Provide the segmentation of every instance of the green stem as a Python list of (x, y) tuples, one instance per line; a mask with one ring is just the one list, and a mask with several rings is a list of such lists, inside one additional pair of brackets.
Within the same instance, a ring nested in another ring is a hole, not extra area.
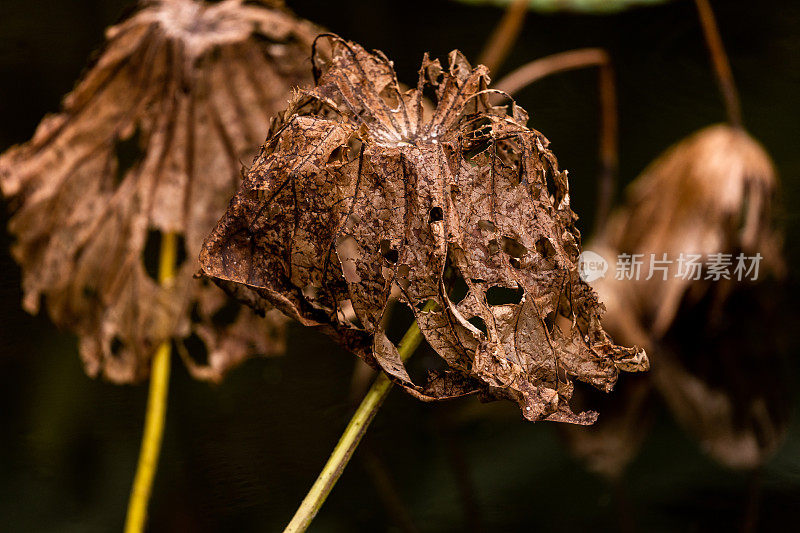
[[(354, 414), (320, 474), (283, 533), (294, 533), (306, 531), (341, 475), (366, 431), (392, 387), (392, 382), (384, 373), (380, 373), (374, 382)], [(422, 335), (415, 321), (407, 331), (399, 343), (398, 348), (401, 359), (406, 360), (412, 355), (421, 342)], [(425, 310), (430, 310), (433, 305), (428, 305)]]
[[(130, 496), (124, 529), (124, 533), (140, 533), (144, 531), (147, 514), (147, 506), (151, 493), (161, 448), (166, 411), (170, 370), (171, 341), (164, 341), (157, 349), (152, 361), (150, 383), (145, 420), (145, 425), (137, 468)], [(177, 254), (177, 241), (175, 233), (165, 233), (162, 238), (159, 266), (159, 283), (163, 286), (168, 286), (174, 279)]]

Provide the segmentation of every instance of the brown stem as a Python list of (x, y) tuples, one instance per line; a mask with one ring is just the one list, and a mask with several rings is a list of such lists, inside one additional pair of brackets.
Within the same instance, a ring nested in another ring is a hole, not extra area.
[(528, 0), (513, 0), (508, 6), (503, 17), (493, 32), (478, 59), (478, 63), (486, 66), (491, 73), (498, 70), (506, 58), (513, 44), (518, 37), (523, 25), (528, 8)]
[(595, 234), (605, 226), (613, 198), (618, 167), (618, 124), (616, 90), (613, 68), (610, 61), (599, 66), (599, 90), (601, 114), (600, 137), (599, 143), (600, 173), (598, 184), (598, 198), (594, 224)]
[(597, 207), (594, 225), (596, 233), (605, 225), (613, 197), (618, 164), (618, 129), (616, 91), (613, 69), (609, 55), (605, 50), (596, 48), (586, 48), (551, 55), (531, 62), (513, 71), (498, 82), (493, 88), (512, 95), (533, 83), (547, 76), (565, 71), (594, 66), (598, 67), (599, 100), (601, 115), (600, 119), (599, 146), (600, 174), (598, 181), (598, 194)]
[(706, 43), (724, 102), (730, 124), (735, 127), (740, 127), (742, 123), (741, 109), (738, 93), (733, 77), (730, 65), (709, 0), (695, 0)]

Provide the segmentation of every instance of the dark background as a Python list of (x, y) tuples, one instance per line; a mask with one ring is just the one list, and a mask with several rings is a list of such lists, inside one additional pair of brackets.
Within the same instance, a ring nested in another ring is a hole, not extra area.
[[(511, 403), (484, 405), (473, 399), (428, 406), (394, 390), (370, 431), (365, 446), (384, 465), (413, 523), (422, 531), (503, 530), (617, 530), (631, 515), (639, 529), (649, 531), (738, 529), (755, 486), (748, 474), (728, 471), (712, 462), (663, 410), (623, 483), (628, 500), (617, 499), (611, 486), (589, 473), (567, 454), (554, 425), (525, 423)], [(164, 447), (151, 507), (151, 531), (279, 530), (288, 521), (336, 442), (350, 415), (349, 392), (354, 359), (319, 333), (292, 327), (287, 357), (248, 361), (218, 387), (192, 381), (180, 363), (174, 364)], [(0, 242), (0, 531), (111, 531), (121, 529), (138, 452), (147, 385), (121, 387), (89, 379), (83, 373), (73, 336), (56, 330), (45, 317), (29, 317), (20, 308), (19, 270), (7, 253), (10, 237), (3, 231)], [(725, 119), (692, 2), (677, 1), (608, 16), (531, 14), (503, 72), (546, 54), (587, 46), (603, 46), (611, 52), (618, 70), (621, 129), (621, 181), (628, 182), (665, 147), (702, 126)], [(782, 179), (783, 208), (778, 219), (786, 231), (786, 254), (791, 273), (798, 257), (800, 182), (800, 3), (789, 1), (729, 1), (713, 3), (741, 93), (746, 126), (774, 157)], [(3, 0), (0, 4), (0, 150), (29, 138), (44, 113), (57, 110), (61, 96), (70, 90), (92, 51), (102, 43), (103, 29), (117, 20), (129, 2), (121, 0)], [(394, 62), (401, 80), (413, 83), (424, 50), (441, 59), (456, 46), (474, 60), (502, 11), (440, 0), (380, 2), (316, 2), (299, 0), (288, 3), (299, 14), (369, 48), (382, 49)], [(594, 211), (597, 137), (596, 72), (584, 71), (549, 78), (522, 92), (518, 100), (531, 114), (530, 124), (549, 138), (563, 168), (569, 169), (573, 204), (585, 233)], [(378, 531), (398, 529), (366, 469), (362, 447), (312, 526), (312, 531)], [(800, 520), (800, 426), (794, 416), (785, 444), (763, 470), (758, 488), (760, 528), (768, 531)], [(775, 339), (789, 361), (797, 352), (796, 278), (790, 274), (780, 319), (759, 334)], [(471, 478), (472, 492), (465, 500), (463, 474)], [(797, 366), (792, 362), (791, 389), (797, 386)]]

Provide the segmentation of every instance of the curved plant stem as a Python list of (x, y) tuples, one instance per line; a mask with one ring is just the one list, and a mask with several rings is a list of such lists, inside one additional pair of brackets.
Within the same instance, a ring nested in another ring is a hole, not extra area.
[(518, 37), (523, 25), (528, 8), (528, 0), (513, 0), (508, 6), (503, 17), (493, 32), (478, 59), (478, 63), (487, 67), (490, 73), (496, 72), (505, 60), (512, 46)]
[(695, 0), (705, 39), (723, 99), (730, 124), (735, 127), (741, 127), (742, 123), (741, 108), (737, 89), (732, 74), (730, 65), (709, 0)]
[(559, 53), (544, 57), (525, 64), (507, 75), (496, 83), (493, 88), (512, 95), (535, 82), (547, 76), (565, 71), (594, 66), (598, 67), (599, 75), (598, 79), (600, 111), (599, 153), (600, 167), (600, 174), (598, 182), (598, 199), (594, 227), (595, 235), (604, 226), (609, 212), (615, 191), (618, 162), (618, 128), (616, 90), (612, 64), (609, 55), (605, 50), (597, 48), (585, 48)]
[[(393, 384), (385, 373), (380, 373), (374, 382), (354, 414), (320, 474), (283, 533), (294, 533), (306, 531), (344, 470), (374, 417), (391, 389)], [(401, 359), (406, 360), (412, 355), (422, 340), (422, 335), (415, 321), (409, 328), (399, 343), (398, 348)], [(432, 306), (429, 302), (424, 311), (430, 310)]]
[[(165, 341), (157, 349), (152, 361), (149, 392), (145, 420), (145, 425), (137, 468), (129, 501), (124, 531), (128, 533), (141, 533), (144, 529), (147, 513), (147, 508), (157, 467), (162, 441), (170, 374), (171, 341)], [(177, 241), (175, 233), (164, 233), (162, 237), (159, 265), (159, 284), (164, 285), (170, 284), (174, 277), (177, 254)]]

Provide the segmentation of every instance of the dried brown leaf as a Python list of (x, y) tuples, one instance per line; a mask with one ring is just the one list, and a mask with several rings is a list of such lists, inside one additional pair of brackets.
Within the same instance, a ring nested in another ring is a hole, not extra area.
[[(652, 163), (629, 187), (625, 205), (612, 214), (608, 226), (597, 240), (596, 246), (606, 248), (612, 253), (643, 254), (642, 273), (649, 272), (651, 253), (658, 259), (664, 254), (673, 261), (681, 254), (700, 254), (704, 259), (708, 254), (741, 252), (747, 255), (762, 254), (762, 272), (771, 269), (779, 273), (783, 270), (780, 252), (780, 240), (771, 223), (772, 206), (777, 187), (777, 179), (773, 163), (761, 145), (743, 130), (726, 125), (715, 125), (700, 130), (670, 148)], [(647, 279), (618, 281), (610, 275), (592, 286), (601, 294), (601, 301), (620, 299), (620, 291), (626, 295), (618, 308), (621, 313), (635, 311), (649, 333), (657, 339), (668, 330), (685, 295), (691, 287), (695, 301), (713, 284), (690, 280), (677, 275), (677, 262), (672, 262), (665, 282), (660, 275)], [(616, 320), (617, 316), (607, 316), (605, 320)]]
[[(61, 113), (44, 118), (31, 142), (10, 149), (0, 157), (0, 186), (14, 211), (9, 230), (18, 238), (12, 252), (23, 268), (24, 307), (36, 313), (43, 295), (53, 322), (77, 332), (87, 371), (122, 383), (145, 377), (154, 348), (169, 337), (186, 338), (193, 329), (206, 341), (211, 366), (196, 371), (216, 379), (255, 345), (261, 352), (274, 353), (282, 348), (270, 340), (282, 321), (255, 322), (248, 310), (222, 329), (211, 319), (225, 304), (216, 287), (202, 287), (192, 279), (200, 246), (240, 182), (241, 161), (251, 158), (267, 130), (270, 116), (284, 107), (294, 85), (310, 82), (306, 64), (315, 29), (281, 8), (269, 9), (234, 0), (211, 4), (188, 0), (143, 1), (137, 13), (107, 31), (107, 44), (95, 63), (64, 101)], [(187, 260), (180, 267), (174, 285), (162, 288), (145, 269), (145, 250), (167, 232), (179, 233)], [(196, 308), (194, 324), (188, 310)]]
[[(543, 135), (524, 126), (528, 116), (518, 106), (492, 107), (488, 101), (489, 76), (484, 66), (473, 70), (460, 52), (451, 52), (447, 70), (425, 56), (416, 89), (401, 91), (390, 61), (380, 52), (369, 53), (357, 45), (332, 36), (318, 43), (314, 60), (318, 81), (315, 89), (299, 92), (272, 131), (225, 215), (204, 246), (200, 259), (204, 271), (254, 306), (273, 305), (304, 324), (322, 328), (419, 398), (431, 400), (478, 392), (487, 397), (517, 400), (529, 420), (551, 420), (587, 424), (595, 420), (596, 413), (573, 413), (568, 405), (575, 378), (610, 392), (620, 370), (642, 370), (648, 365), (643, 351), (614, 346), (600, 326), (601, 304), (575, 270), (581, 240), (570, 208), (566, 173), (560, 171)], [(393, 288), (411, 309), (428, 343), (443, 360), (444, 370), (430, 374), (425, 384), (414, 383), (382, 325)], [(422, 96), (431, 91), (436, 108), (425, 113)], [(466, 293), (456, 296), (453, 286), (465, 285)]]
[[(646, 377), (649, 388), (659, 394), (679, 424), (700, 441), (706, 453), (730, 468), (755, 468), (776, 450), (786, 430), (785, 397), (782, 393), (781, 369), (771, 335), (760, 335), (764, 311), (753, 303), (732, 309), (725, 308), (731, 294), (739, 295), (748, 288), (744, 282), (692, 280), (678, 275), (676, 262), (669, 265), (666, 281), (660, 273), (646, 280), (651, 254), (675, 260), (681, 253), (705, 256), (717, 253), (763, 255), (762, 276), (766, 270), (782, 273), (781, 240), (772, 223), (771, 212), (778, 185), (774, 165), (762, 146), (742, 129), (717, 124), (694, 133), (660, 155), (629, 187), (626, 203), (613, 214), (608, 226), (589, 247), (611, 263), (611, 272), (591, 284), (607, 308), (602, 325), (620, 342), (644, 345), (653, 362), (653, 372)], [(604, 402), (604, 417), (592, 431), (569, 431), (567, 436), (574, 452), (596, 470), (612, 476), (618, 476), (633, 456), (644, 435), (643, 425), (619, 426), (638, 417), (637, 402), (627, 400), (628, 390), (641, 385), (622, 382), (621, 393)], [(643, 254), (640, 279), (614, 279), (613, 261), (619, 253)], [(746, 341), (751, 334), (760, 336), (756, 346)]]

